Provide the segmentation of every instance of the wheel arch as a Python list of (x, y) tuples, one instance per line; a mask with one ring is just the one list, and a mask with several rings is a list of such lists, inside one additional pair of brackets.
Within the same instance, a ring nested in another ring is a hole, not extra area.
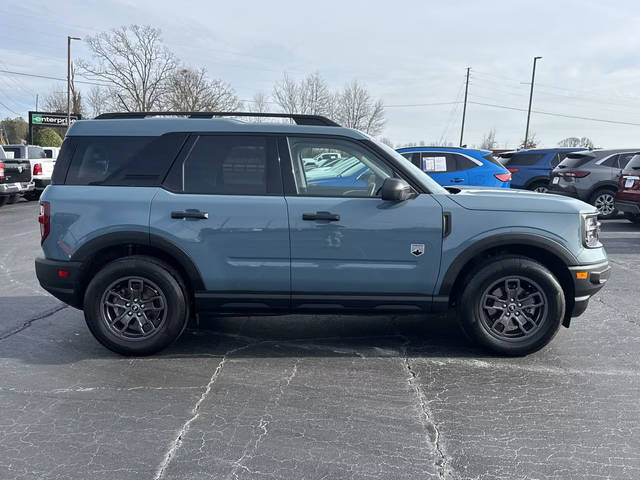
[(526, 181), (523, 188), (529, 190), (534, 184), (543, 183), (543, 182), (548, 184), (549, 182), (549, 175), (543, 176), (545, 175), (539, 175), (533, 177)]
[(119, 258), (134, 255), (143, 255), (155, 257), (166, 262), (180, 274), (191, 296), (195, 291), (204, 289), (204, 284), (201, 273), (197, 267), (185, 252), (173, 243), (161, 237), (142, 232), (114, 232), (97, 237), (91, 240), (78, 249), (71, 257), (69, 261), (82, 262), (81, 272), (77, 281), (81, 303), (88, 284), (98, 270), (108, 263)]
[(507, 254), (517, 255), (538, 261), (553, 273), (560, 283), (564, 291), (567, 310), (563, 324), (568, 326), (575, 299), (574, 290), (574, 285), (571, 273), (567, 267), (579, 263), (576, 257), (564, 246), (550, 239), (533, 234), (502, 234), (484, 239), (469, 247), (457, 256), (448, 269), (443, 278), (438, 295), (449, 299), (449, 304), (454, 304), (462, 291), (465, 277), (476, 267), (489, 258)]

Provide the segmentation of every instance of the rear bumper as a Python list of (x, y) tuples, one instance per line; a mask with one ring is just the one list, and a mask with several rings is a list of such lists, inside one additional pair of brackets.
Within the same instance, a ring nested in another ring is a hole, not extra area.
[(636, 202), (627, 200), (621, 200), (615, 199), (615, 207), (620, 211), (632, 215), (640, 215), (640, 201)]
[(570, 316), (576, 317), (582, 314), (586, 310), (590, 298), (598, 292), (602, 288), (609, 278), (611, 268), (608, 261), (596, 264), (568, 267), (572, 276), (574, 284), (575, 299), (573, 311)]
[[(38, 257), (35, 261), (35, 265), (36, 275), (42, 288), (58, 299), (67, 304), (76, 308), (82, 309), (81, 301), (82, 301), (78, 286), (81, 267), (82, 263), (78, 262), (59, 261)], [(61, 276), (60, 271), (69, 273)]]
[(6, 196), (19, 194), (27, 192), (34, 190), (34, 183), (21, 183), (18, 182), (14, 183), (6, 183), (0, 184), (0, 196)]

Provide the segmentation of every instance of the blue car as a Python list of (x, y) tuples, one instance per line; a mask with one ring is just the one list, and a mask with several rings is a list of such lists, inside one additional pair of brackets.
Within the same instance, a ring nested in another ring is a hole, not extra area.
[(448, 147), (409, 147), (396, 150), (402, 155), (425, 172), (441, 185), (447, 186), (454, 185), (468, 185), (501, 188), (510, 188), (511, 174), (499, 161), (495, 159), (491, 151), (464, 148)]
[(531, 190), (542, 193), (546, 193), (549, 189), (549, 179), (551, 171), (570, 153), (576, 151), (585, 150), (582, 148), (548, 148), (544, 149), (531, 149), (508, 152), (500, 154), (500, 159), (503, 165), (508, 169), (512, 176), (511, 185), (512, 188)]

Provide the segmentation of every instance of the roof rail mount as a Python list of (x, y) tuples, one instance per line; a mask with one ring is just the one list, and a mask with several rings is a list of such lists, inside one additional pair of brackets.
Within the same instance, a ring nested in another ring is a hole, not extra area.
[(184, 116), (190, 118), (197, 118), (201, 119), (205, 118), (224, 117), (251, 117), (274, 118), (287, 118), (291, 119), (298, 125), (328, 126), (339, 127), (340, 125), (333, 121), (323, 116), (317, 115), (278, 113), (229, 112), (201, 112), (195, 111), (191, 112), (181, 111), (164, 111), (160, 112), (122, 112), (104, 113), (99, 115), (94, 119), (137, 119), (156, 116)]

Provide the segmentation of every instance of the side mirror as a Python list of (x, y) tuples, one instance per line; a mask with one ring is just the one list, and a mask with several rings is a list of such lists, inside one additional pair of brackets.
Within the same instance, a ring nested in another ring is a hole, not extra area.
[(383, 183), (381, 190), (381, 199), (387, 201), (398, 202), (408, 200), (412, 195), (412, 191), (410, 185), (402, 179), (389, 177)]

